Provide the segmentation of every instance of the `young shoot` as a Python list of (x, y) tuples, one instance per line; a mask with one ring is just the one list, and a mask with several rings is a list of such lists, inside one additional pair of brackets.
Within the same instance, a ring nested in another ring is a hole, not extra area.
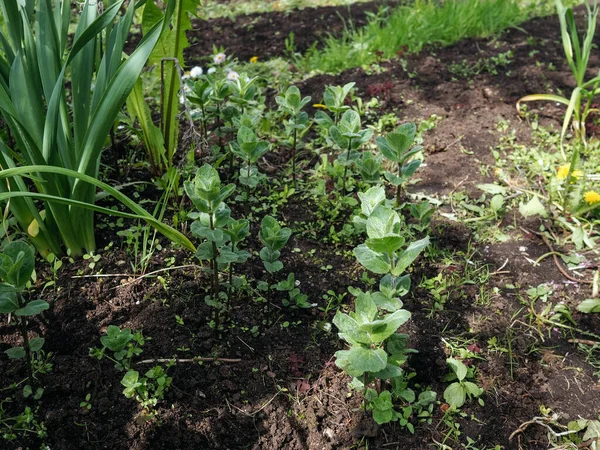
[(343, 183), (342, 191), (344, 196), (346, 195), (346, 184), (348, 167), (354, 164), (359, 157), (359, 150), (362, 145), (371, 139), (373, 134), (372, 130), (366, 129), (361, 129), (361, 121), (360, 116), (355, 110), (348, 110), (343, 113), (338, 125), (332, 125), (329, 129), (329, 133), (330, 137), (334, 143), (342, 152), (337, 160), (344, 166)]
[(415, 123), (407, 123), (402, 125), (395, 131), (383, 137), (378, 137), (375, 141), (380, 151), (385, 158), (397, 165), (397, 169), (396, 173), (385, 171), (385, 177), (392, 185), (396, 186), (396, 207), (400, 207), (401, 193), (402, 187), (414, 173), (422, 163), (419, 159), (412, 159), (424, 148), (419, 145), (413, 146), (417, 130)]
[(0, 313), (13, 315), (16, 321), (23, 340), (23, 345), (14, 347), (4, 351), (10, 359), (21, 359), (25, 358), (29, 376), (30, 382), (34, 384), (34, 365), (33, 354), (40, 351), (45, 341), (42, 337), (29, 338), (28, 331), (28, 317), (36, 316), (49, 308), (49, 304), (43, 300), (28, 300), (24, 295), (34, 270), (35, 256), (33, 248), (23, 241), (13, 241), (6, 245), (0, 255)]
[(292, 140), (291, 144), (292, 150), (292, 174), (294, 187), (296, 183), (296, 156), (298, 145), (298, 134), (303, 135), (309, 128), (309, 122), (308, 113), (301, 111), (311, 100), (310, 96), (302, 98), (299, 89), (294, 86), (290, 86), (287, 90), (284, 95), (277, 96), (275, 100), (279, 106), (280, 111), (289, 116), (289, 120), (286, 124), (286, 128), (291, 135)]

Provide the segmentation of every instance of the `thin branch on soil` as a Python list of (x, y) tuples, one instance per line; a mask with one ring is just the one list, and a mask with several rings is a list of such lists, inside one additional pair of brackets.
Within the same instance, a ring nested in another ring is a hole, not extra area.
[(551, 254), (554, 262), (559, 271), (568, 279), (575, 282), (580, 283), (589, 284), (593, 284), (593, 280), (579, 279), (575, 278), (570, 275), (564, 268), (561, 263), (558, 257), (559, 253), (555, 251), (552, 245), (544, 234), (529, 230), (521, 227), (522, 230), (528, 233), (534, 234), (540, 237), (548, 248), (550, 252), (548, 255)]
[(247, 347), (253, 352), (255, 351), (255, 349), (249, 345), (238, 336), (237, 335), (237, 339), (238, 339)]
[(277, 392), (275, 395), (256, 411), (249, 413), (236, 406), (232, 404), (226, 399), (227, 404), (230, 408), (232, 407), (239, 411), (240, 412), (249, 417), (253, 417), (269, 405), (275, 398), (279, 396), (281, 392)]
[(509, 258), (507, 258), (500, 268), (498, 270), (491, 273), (488, 275), (491, 276), (501, 274), (506, 274), (511, 272), (507, 270), (505, 271), (503, 270), (506, 266), (508, 264)]
[(515, 435), (522, 433), (531, 425), (537, 424), (543, 426), (548, 429), (555, 439), (557, 438), (571, 434), (578, 433), (574, 430), (569, 430), (562, 432), (557, 433), (548, 423), (550, 423), (560, 427), (565, 427), (561, 425), (556, 423), (553, 419), (546, 417), (534, 417), (532, 420), (525, 422), (516, 430), (510, 435), (509, 440), (512, 440)]
[(600, 346), (600, 342), (590, 340), (582, 339), (569, 339), (568, 342), (571, 343), (582, 344), (592, 346)]
[(464, 179), (457, 183), (447, 196), (451, 199), (452, 195), (468, 180), (469, 176), (468, 174)]
[(176, 358), (172, 359), (166, 358), (160, 358), (143, 360), (136, 363), (137, 364), (144, 364), (167, 363), (171, 362), (180, 363), (193, 363), (202, 361), (203, 362), (216, 362), (233, 363), (237, 363), (243, 361), (240, 359), (221, 358), (203, 357), (193, 357), (195, 358), (182, 359)]
[(462, 141), (462, 140), (464, 136), (461, 135), (456, 139), (444, 147), (441, 151), (442, 152), (446, 151), (451, 147), (457, 143)]
[[(162, 272), (179, 269), (188, 268), (196, 268), (200, 269), (203, 267), (195, 264), (190, 264), (188, 265), (184, 265), (165, 268), (150, 272), (140, 276), (128, 282), (122, 284), (116, 287), (124, 287), (133, 284), (142, 279)], [(72, 278), (108, 278), (112, 277), (116, 278), (123, 277), (132, 277), (132, 274), (93, 274), (89, 275), (80, 275), (70, 277)]]

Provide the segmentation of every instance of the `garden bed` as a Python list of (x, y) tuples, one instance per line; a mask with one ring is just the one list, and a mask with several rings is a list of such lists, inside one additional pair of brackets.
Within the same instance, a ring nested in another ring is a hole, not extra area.
[[(35, 416), (48, 429), (47, 445), (53, 450), (82, 448), (95, 449), (348, 449), (352, 448), (389, 449), (469, 448), (540, 449), (548, 446), (547, 429), (535, 424), (510, 437), (544, 407), (558, 414), (556, 422), (597, 418), (600, 406), (597, 371), (575, 341), (586, 337), (536, 322), (521, 300), (527, 289), (549, 282), (553, 288), (552, 304), (561, 301), (572, 308), (591, 293), (588, 285), (567, 281), (550, 256), (535, 265), (531, 263), (550, 251), (544, 241), (531, 231), (540, 228), (536, 219), (523, 220), (516, 208), (490, 228), (502, 230), (506, 240), (447, 218), (456, 212), (451, 196), (464, 190), (467, 201), (481, 196), (476, 184), (498, 181), (492, 149), (510, 152), (515, 142), (532, 143), (532, 122), (519, 117), (514, 105), (524, 94), (572, 89), (571, 75), (563, 56), (556, 16), (532, 20), (493, 39), (470, 40), (379, 63), (377, 68), (349, 70), (338, 75), (317, 75), (298, 84), (299, 89), (318, 103), (326, 86), (356, 82), (358, 98), (379, 98), (379, 116), (393, 112), (401, 121), (430, 122), (432, 128), (424, 133), (425, 161), (409, 190), (443, 202), (431, 226), (430, 236), (440, 256), (420, 258), (410, 272), (414, 290), (403, 300), (413, 319), (401, 330), (409, 334), (409, 345), (419, 352), (411, 356), (407, 365), (417, 373), (412, 382), (439, 393), (430, 424), (418, 423), (414, 434), (396, 424), (379, 427), (360, 410), (361, 396), (348, 394), (350, 378), (334, 365), (333, 354), (344, 347), (334, 326), (327, 327), (335, 311), (326, 309), (333, 296), (346, 293), (348, 286), (365, 287), (364, 270), (351, 255), (352, 245), (332, 243), (328, 226), (309, 236), (308, 224), (319, 220), (317, 204), (292, 196), (277, 207), (277, 218), (295, 231), (281, 257), (287, 272), (295, 273), (301, 290), (316, 307), (301, 310), (282, 307), (279, 292), (272, 299), (272, 324), (263, 324), (263, 305), (246, 296), (234, 302), (230, 325), (219, 338), (208, 323), (212, 313), (203, 300), (209, 281), (188, 251), (166, 248), (153, 259), (147, 272), (180, 266), (157, 274), (164, 279), (128, 277), (130, 256), (108, 221), (98, 240), (100, 259), (92, 270), (87, 259), (63, 266), (56, 285), (38, 291), (52, 305), (36, 326), (46, 338), (45, 352), (51, 352), (52, 371), (39, 377), (45, 391)], [(338, 33), (341, 23), (336, 13), (347, 14), (348, 8), (322, 8), (284, 14), (253, 15), (232, 23), (222, 18), (198, 26), (185, 59), (201, 62), (216, 44), (243, 60), (284, 55), (284, 40), (293, 31), (297, 50), (304, 50), (326, 32)], [(140, 359), (214, 357), (240, 361), (178, 362), (168, 370), (173, 382), (154, 419), (145, 419), (134, 400), (122, 396), (121, 376), (110, 361), (88, 356), (110, 324), (141, 331), (148, 338)], [(475, 359), (484, 406), (472, 400), (455, 415), (447, 415), (443, 402), (447, 358), (453, 350), (469, 347), (482, 359)], [(455, 282), (443, 309), (432, 313), (433, 294), (420, 283), (441, 273)], [(26, 369), (0, 354), (0, 366), (5, 387), (26, 377)], [(561, 109), (546, 105), (536, 121), (537, 126), (560, 129)], [(256, 256), (242, 269), (249, 279), (264, 280), (269, 276)], [(579, 329), (593, 333), (600, 327), (598, 318), (572, 313)], [(2, 351), (20, 340), (15, 327), (1, 326)], [(37, 440), (20, 439), (0, 444), (1, 448), (36, 448)], [(386, 2), (351, 6), (359, 25), (365, 11), (373, 11)], [(270, 169), (276, 174), (287, 155), (269, 156)], [(249, 207), (231, 204), (233, 217), (242, 217)], [(39, 265), (37, 280), (47, 280), (53, 275)], [(248, 250), (258, 253), (261, 244), (250, 240)], [(598, 72), (600, 59), (590, 61), (590, 72)], [(29, 402), (3, 405), (8, 410), (16, 410)], [(259, 222), (251, 224), (250, 236), (257, 236)], [(80, 406), (89, 393), (90, 409)], [(332, 224), (338, 231), (347, 216)], [(307, 159), (301, 162), (311, 169), (315, 161)], [(592, 270), (583, 270), (582, 275), (591, 279)], [(350, 295), (338, 302), (351, 305)], [(477, 445), (467, 448), (469, 436)], [(515, 141), (505, 139), (514, 130)]]

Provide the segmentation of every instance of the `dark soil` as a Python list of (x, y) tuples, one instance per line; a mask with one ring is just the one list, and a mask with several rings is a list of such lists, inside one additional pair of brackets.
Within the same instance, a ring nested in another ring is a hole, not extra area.
[[(53, 370), (39, 379), (46, 389), (37, 413), (48, 429), (47, 445), (53, 450), (78, 449), (218, 449), (311, 450), (363, 448), (378, 449), (428, 449), (438, 441), (452, 448), (463, 448), (467, 435), (478, 442), (478, 448), (536, 449), (547, 448), (546, 428), (531, 426), (510, 441), (509, 437), (522, 423), (540, 415), (540, 405), (553, 409), (564, 422), (581, 417), (595, 419), (600, 409), (600, 394), (594, 370), (560, 330), (530, 324), (518, 294), (523, 292), (505, 286), (528, 287), (553, 281), (559, 299), (572, 306), (590, 294), (588, 286), (567, 282), (549, 257), (536, 267), (529, 263), (549, 251), (538, 237), (515, 229), (510, 242), (477, 248), (464, 265), (417, 263), (411, 276), (415, 288), (423, 276), (465, 274), (471, 260), (489, 265), (491, 287), (500, 289), (485, 302), (476, 283), (463, 285), (450, 298), (444, 310), (430, 316), (432, 298), (426, 290), (416, 287), (406, 299), (406, 307), (414, 316), (404, 331), (410, 335), (410, 346), (418, 351), (407, 365), (418, 374), (415, 381), (436, 391), (441, 403), (448, 350), (442, 338), (470, 339), (480, 347), (485, 358), (477, 362), (485, 407), (473, 401), (462, 409), (466, 416), (453, 418), (460, 423), (461, 436), (451, 437), (442, 404), (435, 407), (432, 424), (419, 424), (414, 435), (394, 424), (378, 427), (359, 410), (360, 397), (348, 394), (348, 378), (333, 364), (333, 352), (344, 347), (334, 331), (323, 331), (320, 326), (333, 318), (317, 310), (283, 309), (278, 292), (271, 299), (270, 327), (263, 324), (265, 305), (248, 294), (235, 300), (230, 330), (219, 340), (208, 324), (211, 312), (202, 300), (209, 281), (201, 269), (189, 267), (162, 272), (167, 289), (154, 276), (135, 281), (123, 276), (78, 278), (76, 273), (128, 273), (131, 256), (122, 250), (108, 249), (92, 272), (85, 261), (65, 266), (56, 285), (39, 295), (52, 300), (52, 308), (32, 327), (46, 336), (46, 351), (52, 352)], [(493, 182), (493, 174), (480, 175), (480, 165), (494, 163), (491, 153), (502, 135), (495, 126), (500, 119), (508, 121), (521, 139), (528, 139), (530, 126), (517, 117), (515, 100), (529, 93), (572, 89), (572, 79), (563, 58), (556, 16), (531, 21), (490, 40), (467, 40), (451, 47), (408, 56), (405, 70), (399, 61), (382, 62), (385, 73), (369, 75), (359, 68), (336, 76), (314, 76), (299, 86), (303, 94), (320, 100), (325, 85), (356, 81), (360, 97), (379, 96), (384, 112), (394, 112), (401, 122), (428, 119), (433, 113), (443, 119), (425, 136), (426, 163), (413, 190), (438, 197), (463, 188), (477, 196), (476, 183)], [(255, 55), (265, 58), (284, 53), (283, 39), (294, 31), (297, 50), (303, 50), (327, 33), (339, 33), (344, 25), (335, 13), (347, 14), (347, 8), (321, 8), (293, 12), (198, 23), (187, 57), (190, 66), (206, 57), (217, 44), (243, 60)], [(174, 384), (158, 408), (158, 419), (145, 422), (135, 401), (122, 396), (121, 375), (110, 361), (88, 357), (90, 347), (97, 347), (108, 324), (142, 330), (147, 338), (142, 359), (200, 356), (241, 359), (240, 363), (179, 363), (168, 370)], [(295, 235), (283, 253), (285, 271), (294, 272), (309, 300), (325, 308), (322, 296), (329, 290), (344, 294), (349, 286), (360, 286), (362, 270), (354, 260), (343, 256), (352, 246), (325, 246), (319, 241)], [(471, 231), (463, 225), (436, 218), (431, 234), (437, 248), (467, 255), (472, 244)], [(464, 60), (471, 62), (513, 50), (512, 62), (496, 75), (487, 73), (453, 80), (450, 64)], [(292, 201), (279, 210), (292, 229), (314, 219), (313, 205)], [(0, 353), (3, 386), (24, 379), (26, 369)], [(165, 269), (167, 257), (174, 257), (174, 266), (196, 263), (189, 254), (163, 250), (147, 271)], [(4, 323), (0, 328), (1, 352), (18, 341), (15, 328)], [(558, 126), (561, 110), (549, 107), (539, 111), (542, 124)], [(360, 25), (366, 10), (374, 11), (385, 1), (352, 6), (353, 19)], [(591, 332), (600, 328), (599, 319), (573, 314), (580, 327)], [(1, 448), (39, 448), (36, 440), (0, 444)], [(258, 262), (246, 273), (250, 279), (268, 280)], [(92, 405), (90, 411), (79, 406), (89, 392)], [(596, 73), (600, 62), (596, 56), (589, 65)], [(24, 404), (5, 405), (11, 414)], [(121, 242), (109, 232), (103, 240)], [(50, 275), (39, 268), (38, 280)], [(501, 350), (510, 340), (511, 352)], [(259, 251), (256, 241), (249, 250)], [(557, 70), (546, 69), (551, 61)], [(489, 344), (494, 337), (500, 345)]]
[(378, 9), (387, 5), (391, 7), (404, 2), (397, 0), (377, 0), (371, 2), (354, 4), (344, 7), (307, 8), (285, 12), (276, 12), (265, 14), (254, 14), (239, 16), (235, 19), (224, 18), (205, 21), (199, 20), (193, 21), (193, 29), (188, 36), (190, 47), (186, 50), (185, 61), (190, 66), (203, 63), (213, 52), (213, 46), (223, 47), (226, 53), (243, 61), (248, 61), (252, 56), (257, 56), (262, 60), (284, 55), (286, 50), (285, 41), (293, 33), (294, 51), (302, 53), (315, 44), (319, 48), (328, 36), (339, 37), (347, 28), (364, 26), (367, 22), (366, 12), (376, 13)]

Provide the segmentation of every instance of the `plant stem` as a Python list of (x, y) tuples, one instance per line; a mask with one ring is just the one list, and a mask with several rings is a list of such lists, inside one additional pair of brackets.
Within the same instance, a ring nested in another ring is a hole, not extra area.
[(29, 377), (32, 384), (36, 383), (35, 382), (33, 374), (33, 366), (30, 346), (27, 327), (26, 320), (22, 315), (18, 317), (20, 330), (23, 340), (23, 345), (25, 353), (27, 364), (27, 368)]
[[(396, 196), (396, 207), (397, 209), (400, 205), (401, 188), (401, 184), (399, 184), (397, 185)], [(398, 163), (398, 176), (400, 179), (401, 175), (401, 165), (402, 164)]]
[(292, 172), (293, 182), (294, 188), (296, 185), (296, 155), (297, 135), (297, 130), (298, 129), (294, 128), (293, 141), (292, 162)]
[(352, 138), (349, 138), (349, 142), (348, 146), (346, 159), (345, 164), (343, 179), (343, 196), (346, 196), (346, 180), (350, 154), (352, 141)]
[[(213, 259), (211, 260), (213, 271), (213, 280), (212, 293), (213, 299), (218, 306), (219, 299), (219, 278), (217, 256), (217, 248), (216, 243), (212, 239), (212, 243)], [(214, 317), (215, 323), (215, 329), (218, 335), (219, 331), (220, 312), (217, 306), (215, 309)], [(210, 223), (210, 229), (214, 232), (214, 212), (211, 212), (209, 217)]]
[(363, 393), (363, 407), (364, 413), (366, 416), (367, 412), (367, 403), (366, 394), (365, 396), (367, 389), (367, 372), (364, 372), (363, 377), (363, 386), (364, 384)]
[(231, 306), (232, 284), (233, 270), (233, 266), (230, 262), (228, 269), (228, 279), (227, 298), (226, 309), (227, 317), (227, 321), (231, 315)]

